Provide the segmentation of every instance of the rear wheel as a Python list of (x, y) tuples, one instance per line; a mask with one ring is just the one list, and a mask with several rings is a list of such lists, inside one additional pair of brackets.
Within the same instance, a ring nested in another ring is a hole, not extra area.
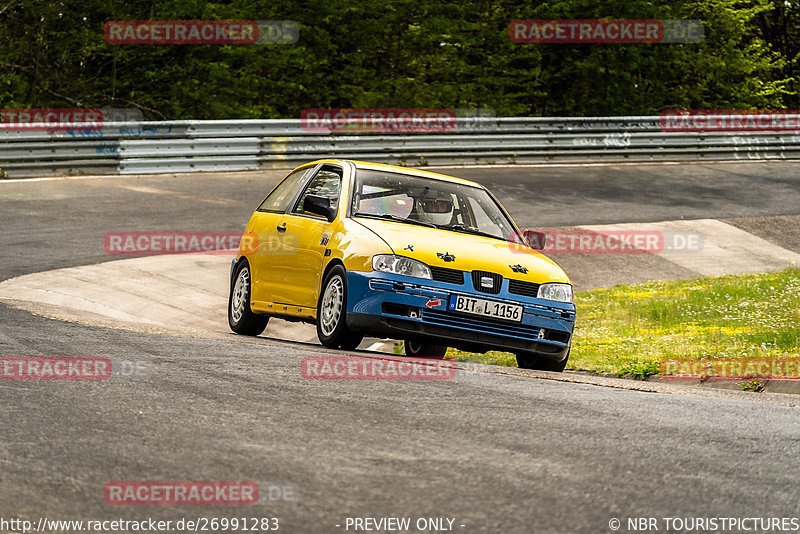
[(340, 348), (344, 350), (353, 350), (363, 341), (363, 335), (355, 332), (347, 327), (346, 322), (347, 289), (346, 272), (343, 266), (335, 265), (328, 273), (323, 282), (317, 308), (317, 333), (319, 341), (327, 348)]
[(228, 307), (228, 317), (230, 329), (238, 334), (256, 336), (264, 331), (268, 323), (269, 317), (253, 313), (250, 307), (251, 281), (249, 263), (245, 260), (238, 265), (235, 272), (234, 281), (230, 293)]
[(430, 343), (419, 342), (411, 340), (405, 340), (404, 343), (405, 353), (407, 356), (422, 357), (435, 357), (440, 358), (445, 355), (448, 347), (447, 346)]
[(519, 368), (546, 371), (561, 372), (565, 369), (569, 356), (569, 350), (566, 356), (563, 360), (559, 362), (531, 353), (517, 353), (516, 357)]

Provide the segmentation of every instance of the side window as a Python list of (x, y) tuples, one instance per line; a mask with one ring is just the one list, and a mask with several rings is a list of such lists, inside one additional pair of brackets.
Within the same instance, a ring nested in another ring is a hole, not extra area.
[[(331, 207), (338, 208), (339, 195), (342, 178), (342, 170), (338, 168), (325, 166), (321, 169), (311, 181), (301, 196), (293, 212), (296, 214), (303, 214), (307, 213), (303, 209), (303, 203), (307, 195), (314, 195), (329, 198)], [(317, 217), (315, 214), (308, 214)]]
[(284, 213), (287, 209), (292, 198), (297, 191), (301, 184), (304, 176), (310, 167), (306, 167), (290, 173), (282, 182), (281, 181), (265, 199), (257, 209), (256, 211)]

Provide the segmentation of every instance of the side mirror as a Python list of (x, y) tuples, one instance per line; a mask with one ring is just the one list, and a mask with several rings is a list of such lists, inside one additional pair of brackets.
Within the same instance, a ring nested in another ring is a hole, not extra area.
[(523, 233), (524, 238), (527, 240), (528, 244), (532, 249), (537, 250), (542, 250), (545, 248), (546, 240), (546, 234), (543, 232), (531, 230), (524, 230)]
[(331, 207), (329, 198), (316, 195), (307, 195), (304, 200), (303, 205), (303, 211), (320, 215), (326, 218), (328, 222), (332, 222), (336, 218), (337, 212), (336, 208)]

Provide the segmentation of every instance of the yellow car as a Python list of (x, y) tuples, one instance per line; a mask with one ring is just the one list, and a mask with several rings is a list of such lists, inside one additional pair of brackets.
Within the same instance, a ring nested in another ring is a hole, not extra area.
[(575, 318), (572, 284), (560, 267), (527, 244), (535, 241), (543, 247), (543, 233), (521, 232), (498, 201), (485, 187), (473, 182), (421, 170), (345, 160), (325, 160), (304, 164), (291, 172), (262, 201), (249, 220), (236, 259), (232, 261), (228, 320), (233, 332), (253, 336), (262, 333), (270, 316), (316, 324), (319, 341), (326, 347), (353, 350), (365, 336), (403, 339), (407, 355), (442, 357), (448, 346), (474, 352), (500, 350), (516, 353), (519, 367), (560, 371), (566, 366)]

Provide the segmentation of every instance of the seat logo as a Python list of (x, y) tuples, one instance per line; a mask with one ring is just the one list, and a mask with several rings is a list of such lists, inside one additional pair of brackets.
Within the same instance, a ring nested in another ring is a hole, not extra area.
[(493, 283), (493, 279), (490, 277), (483, 276), (480, 281), (481, 287), (489, 289), (492, 289), (494, 284)]

